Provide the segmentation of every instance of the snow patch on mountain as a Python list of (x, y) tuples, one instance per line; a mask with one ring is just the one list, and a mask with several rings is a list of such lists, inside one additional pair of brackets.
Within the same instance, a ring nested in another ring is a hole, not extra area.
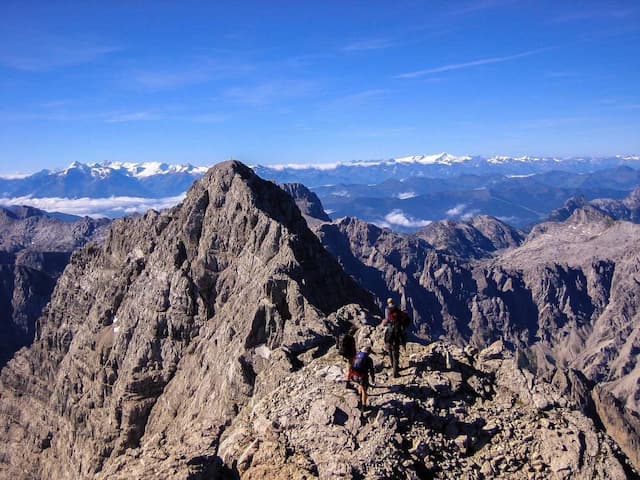
[(106, 178), (115, 171), (120, 171), (131, 177), (142, 178), (160, 175), (164, 175), (184, 173), (196, 176), (202, 176), (210, 167), (206, 166), (202, 167), (196, 167), (190, 164), (169, 164), (161, 162), (144, 162), (140, 163), (128, 162), (115, 162), (107, 161), (96, 163), (91, 163), (85, 164), (74, 160), (67, 168), (55, 172), (56, 175), (68, 175), (75, 171), (81, 172), (97, 178)]
[(463, 163), (472, 159), (472, 156), (455, 156), (445, 152), (433, 155), (418, 155), (395, 158), (394, 161), (398, 163), (409, 163), (429, 165), (436, 164), (450, 165), (452, 164)]
[[(263, 166), (266, 168), (277, 171), (281, 171), (289, 169), (294, 170), (333, 170), (340, 166), (345, 164), (339, 162), (335, 162), (333, 163), (300, 163), (278, 164)], [(253, 169), (257, 168), (257, 166), (252, 166)]]

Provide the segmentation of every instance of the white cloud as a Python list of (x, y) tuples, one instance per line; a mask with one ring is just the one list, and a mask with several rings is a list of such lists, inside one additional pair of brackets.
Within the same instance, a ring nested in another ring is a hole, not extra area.
[(423, 220), (415, 219), (406, 215), (402, 210), (396, 209), (385, 216), (384, 219), (386, 224), (396, 225), (413, 228), (418, 227), (423, 227), (428, 225), (433, 222), (429, 220)]
[(205, 83), (215, 79), (226, 78), (233, 78), (253, 72), (256, 67), (233, 58), (225, 58), (199, 57), (181, 65), (174, 65), (165, 69), (143, 70), (137, 70), (130, 73), (124, 80), (132, 80), (136, 84), (148, 90), (155, 91), (177, 89), (193, 85)]
[(117, 113), (110, 117), (106, 119), (106, 123), (120, 123), (136, 121), (141, 121), (156, 120), (162, 118), (157, 114), (152, 112), (146, 111), (138, 111), (136, 112)]
[(177, 196), (155, 199), (149, 198), (133, 197), (83, 198), (75, 199), (52, 197), (35, 198), (28, 196), (9, 198), (0, 198), (0, 205), (29, 205), (47, 211), (64, 213), (82, 216), (109, 216), (121, 214), (142, 213), (150, 209), (160, 210), (174, 206), (184, 200), (185, 194)]
[(333, 109), (336, 108), (350, 108), (365, 105), (387, 94), (389, 91), (382, 89), (371, 89), (355, 93), (337, 98), (327, 103), (327, 108)]
[(459, 204), (454, 207), (446, 211), (446, 215), (450, 217), (457, 216), (461, 215), (464, 211), (466, 207), (466, 204)]
[(455, 70), (475, 67), (490, 64), (506, 62), (529, 56), (548, 50), (548, 48), (540, 49), (531, 50), (508, 56), (500, 57), (495, 57), (480, 59), (468, 62), (453, 64), (449, 64), (437, 67), (399, 74), (395, 78), (405, 79), (421, 77), (427, 75)]
[(4, 41), (0, 44), (0, 65), (12, 69), (31, 72), (45, 72), (67, 67), (95, 62), (111, 54), (121, 51), (120, 47), (100, 42), (90, 38), (76, 37), (68, 37), (32, 32), (28, 29), (10, 38), (3, 38)]
[(410, 191), (406, 192), (398, 193), (397, 198), (401, 200), (413, 198), (417, 196), (417, 193), (416, 193), (412, 191)]
[(14, 173), (8, 173), (0, 174), (0, 178), (3, 179), (20, 179), (28, 177), (29, 176), (33, 174), (31, 173), (24, 173), (16, 172)]
[(310, 81), (284, 79), (253, 85), (232, 87), (223, 92), (223, 96), (232, 101), (237, 103), (254, 107), (272, 104), (284, 100), (294, 98), (304, 97), (312, 93), (317, 87), (315, 83)]
[(467, 221), (472, 219), (472, 218), (480, 213), (480, 211), (476, 209), (472, 209), (468, 211), (465, 211), (468, 205), (464, 204), (459, 204), (454, 207), (450, 209), (445, 212), (448, 217), (456, 217), (463, 221)]

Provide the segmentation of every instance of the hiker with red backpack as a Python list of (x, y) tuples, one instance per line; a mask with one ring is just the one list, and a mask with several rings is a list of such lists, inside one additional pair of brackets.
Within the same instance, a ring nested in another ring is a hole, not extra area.
[[(371, 345), (366, 345), (358, 352), (356, 354), (349, 370), (348, 375), (348, 379), (354, 381), (360, 396), (361, 403), (360, 404), (362, 411), (366, 410), (367, 406), (367, 390), (370, 385), (375, 385), (375, 374), (373, 361), (370, 356), (371, 352)], [(371, 380), (369, 383), (369, 377)]]
[(393, 378), (399, 377), (400, 354), (400, 346), (406, 345), (406, 329), (410, 323), (408, 314), (395, 305), (392, 298), (387, 298), (387, 306), (385, 310), (385, 317), (381, 324), (384, 328), (384, 335), (385, 351), (390, 355), (393, 374)]

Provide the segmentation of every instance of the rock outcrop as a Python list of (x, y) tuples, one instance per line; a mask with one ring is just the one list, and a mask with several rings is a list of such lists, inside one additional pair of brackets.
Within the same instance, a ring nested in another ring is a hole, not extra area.
[(310, 221), (331, 222), (330, 218), (324, 210), (321, 202), (317, 195), (302, 184), (298, 183), (286, 183), (279, 186), (292, 197), (303, 215), (307, 220), (308, 224)]
[(515, 248), (521, 244), (525, 236), (522, 232), (495, 218), (484, 215), (478, 215), (467, 221), (454, 221), (448, 220), (433, 222), (414, 233), (417, 237), (422, 238), (438, 250), (455, 256), (460, 259), (471, 259), (486, 258), (494, 255), (497, 251), (509, 248)]
[(521, 246), (506, 250), (494, 257), (469, 263), (436, 251), (426, 241), (380, 229), (357, 220), (345, 219), (321, 226), (317, 231), (319, 238), (355, 279), (369, 279), (364, 285), (381, 301), (390, 295), (397, 297), (402, 307), (410, 312), (414, 322), (414, 334), (419, 338), (442, 338), (459, 345), (472, 345), (481, 348), (501, 339), (520, 348), (534, 370), (543, 373), (559, 368), (576, 369), (614, 395), (622, 404), (629, 415), (640, 414), (640, 367), (638, 359), (640, 304), (640, 226), (629, 222), (619, 221), (588, 205), (578, 209), (564, 222), (548, 222), (535, 226)]
[(563, 206), (551, 212), (549, 216), (549, 221), (563, 221), (569, 218), (573, 213), (577, 209), (588, 206), (594, 208), (616, 220), (624, 220), (636, 223), (640, 223), (640, 186), (637, 186), (626, 198), (619, 200), (605, 198), (601, 198), (588, 201), (582, 196), (570, 197)]
[(91, 241), (101, 241), (109, 221), (105, 219), (96, 220), (89, 218), (72, 217), (60, 219), (53, 215), (31, 207), (18, 206), (7, 208), (0, 207), (0, 366), (4, 365), (18, 349), (31, 343), (34, 337), (36, 320), (49, 300), (56, 282), (68, 262), (72, 251)]
[(581, 402), (589, 402), (588, 391), (573, 400), (552, 384), (540, 381), (529, 371), (518, 367), (517, 356), (498, 343), (477, 354), (439, 341), (426, 347), (410, 343), (405, 351), (400, 379), (391, 379), (390, 368), (383, 368), (380, 343), (376, 341), (373, 354), (379, 366), (375, 386), (370, 387), (370, 408), (361, 413), (356, 392), (345, 389), (339, 358), (336, 354), (318, 358), (289, 377), (270, 395), (244, 409), (223, 435), (219, 452), (225, 463), (238, 471), (243, 479), (385, 479), (392, 478), (477, 479), (488, 478), (519, 479), (625, 479), (636, 474), (627, 465), (616, 444), (581, 411)]
[(51, 298), (51, 303), (39, 321), (36, 340), (30, 349), (20, 351), (0, 375), (0, 476), (18, 478), (132, 478), (123, 472), (130, 467), (141, 473), (135, 478), (185, 478), (214, 471), (220, 464), (215, 454), (221, 432), (249, 400), (269, 394), (289, 372), (301, 367), (303, 353), (329, 347), (340, 322), (327, 316), (349, 302), (374, 308), (369, 296), (346, 275), (309, 229), (290, 196), (239, 162), (226, 162), (213, 168), (191, 188), (182, 204), (164, 213), (151, 211), (142, 217), (115, 220), (103, 246), (91, 245), (74, 253)]

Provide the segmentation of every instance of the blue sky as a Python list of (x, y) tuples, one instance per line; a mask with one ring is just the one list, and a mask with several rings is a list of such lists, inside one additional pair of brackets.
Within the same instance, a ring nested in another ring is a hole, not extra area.
[(118, 1), (38, 2), (3, 0), (0, 4), (0, 173), (64, 167), (73, 161), (159, 161), (205, 165), (232, 157), (249, 163), (328, 162), (383, 158), (448, 151), (455, 154), (602, 155), (640, 153), (640, 4), (636, 1), (559, 2), (502, 0), (440, 1), (322, 1), (198, 2)]

